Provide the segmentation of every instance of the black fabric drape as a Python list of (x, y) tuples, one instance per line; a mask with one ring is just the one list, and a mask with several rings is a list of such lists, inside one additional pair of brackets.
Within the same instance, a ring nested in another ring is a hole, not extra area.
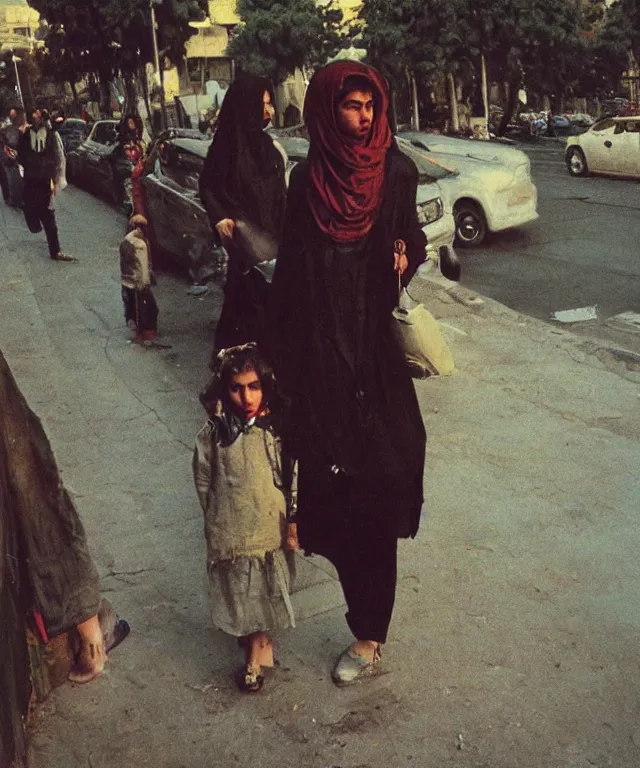
[(325, 555), (336, 535), (334, 513), (327, 510), (326, 480), (332, 466), (350, 478), (348, 500), (343, 500), (337, 513), (357, 526), (358, 515), (366, 514), (369, 525), (381, 525), (392, 536), (413, 536), (417, 532), (423, 499), (422, 484), (426, 437), (414, 387), (393, 332), (392, 311), (398, 299), (398, 278), (393, 269), (393, 240), (405, 239), (409, 266), (404, 282), (409, 281), (424, 258), (426, 239), (418, 223), (415, 204), (418, 176), (414, 164), (394, 147), (387, 154), (383, 200), (378, 220), (365, 240), (353, 245), (339, 245), (320, 232), (313, 218), (305, 194), (308, 170), (305, 162), (296, 167), (291, 175), (284, 235), (272, 287), (269, 350), (280, 384), (292, 400), (287, 439), (300, 462), (299, 531), (303, 547)]
[[(213, 229), (223, 219), (244, 220), (263, 230), (279, 241), (283, 222), (286, 192), (284, 168), (284, 159), (269, 136), (263, 131), (264, 93), (271, 90), (269, 84), (262, 78), (243, 76), (231, 85), (224, 99), (213, 141), (207, 156), (200, 179), (200, 197), (206, 209)], [(232, 239), (223, 243), (229, 255), (229, 262), (223, 309), (215, 332), (214, 351), (252, 341), (261, 341), (265, 316), (267, 287), (262, 278), (254, 271), (247, 272), (245, 257), (241, 247)]]
[(233, 82), (224, 98), (213, 140), (204, 165), (200, 180), (200, 196), (208, 212), (212, 227), (225, 218), (243, 218), (262, 228), (275, 237), (279, 237), (285, 202), (284, 161), (269, 135), (263, 131), (263, 99), (265, 91), (270, 92), (268, 81), (256, 77), (244, 76)]

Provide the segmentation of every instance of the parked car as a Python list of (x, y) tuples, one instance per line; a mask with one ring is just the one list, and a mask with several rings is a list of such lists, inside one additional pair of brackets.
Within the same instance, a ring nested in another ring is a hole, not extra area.
[(634, 178), (640, 178), (640, 117), (610, 117), (597, 122), (583, 134), (568, 138), (565, 154), (565, 160), (570, 174), (574, 176), (585, 176), (592, 172)]
[(445, 148), (453, 146), (445, 142), (427, 143), (430, 135), (413, 132), (402, 133), (402, 139), (410, 143), (419, 150), (424, 162), (430, 165), (430, 172), (438, 181), (447, 205), (453, 212), (455, 223), (456, 244), (462, 247), (478, 247), (490, 232), (496, 232), (519, 226), (537, 219), (537, 191), (530, 174), (530, 161), (523, 152), (507, 147), (492, 147), (489, 143), (475, 140), (466, 142), (470, 150), (467, 154), (438, 151), (433, 151), (433, 147)]
[(77, 184), (86, 186), (108, 196), (117, 205), (122, 204), (125, 198), (125, 181), (131, 176), (132, 164), (123, 154), (118, 139), (118, 120), (100, 120), (94, 124), (86, 140), (67, 154), (67, 175), (70, 180)]
[(64, 147), (65, 153), (76, 150), (79, 145), (89, 136), (90, 128), (86, 121), (78, 118), (68, 118), (60, 125), (56, 127), (56, 129), (61, 138)]
[(490, 161), (517, 168), (524, 165), (530, 172), (530, 161), (525, 153), (515, 148), (496, 141), (491, 141), (449, 136), (413, 131), (401, 131), (399, 136), (430, 153), (453, 155), (457, 157), (466, 157)]
[[(158, 140), (152, 145), (142, 183), (145, 191), (151, 238), (155, 247), (189, 269), (194, 277), (219, 268), (220, 255), (204, 208), (198, 194), (199, 177), (208, 151), (210, 141), (176, 138)], [(444, 205), (440, 188), (434, 175), (428, 175), (432, 168), (411, 145), (403, 142), (402, 149), (417, 162), (420, 178), (417, 200), (418, 215), (431, 246), (451, 245), (454, 235), (453, 214)], [(294, 165), (307, 156), (309, 144), (304, 138), (278, 136), (277, 140), (287, 157), (287, 179)]]

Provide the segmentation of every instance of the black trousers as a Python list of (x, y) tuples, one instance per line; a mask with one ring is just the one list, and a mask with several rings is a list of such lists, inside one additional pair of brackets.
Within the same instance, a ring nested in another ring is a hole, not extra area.
[(331, 559), (338, 572), (348, 609), (346, 616), (347, 624), (357, 640), (370, 640), (386, 643), (395, 600), (397, 573), (397, 539), (384, 536), (369, 535), (360, 540), (354, 539), (348, 548), (339, 553), (333, 553)]
[(27, 225), (31, 233), (38, 233), (44, 228), (47, 240), (50, 257), (54, 257), (61, 251), (56, 220), (54, 211), (51, 207), (52, 193), (50, 179), (25, 179), (24, 186), (24, 214)]
[(230, 252), (227, 279), (224, 291), (224, 302), (214, 335), (213, 360), (220, 350), (254, 341), (259, 343), (262, 339), (266, 322), (266, 309), (269, 289), (269, 285), (261, 274), (254, 268), (244, 275), (237, 266), (238, 256)]
[(302, 458), (299, 462), (298, 489), (298, 531), (301, 545), (304, 550), (324, 556), (334, 565), (338, 573), (348, 610), (346, 620), (356, 639), (386, 642), (394, 606), (397, 576), (397, 533), (393, 524), (394, 495), (379, 478), (333, 474), (328, 468)]

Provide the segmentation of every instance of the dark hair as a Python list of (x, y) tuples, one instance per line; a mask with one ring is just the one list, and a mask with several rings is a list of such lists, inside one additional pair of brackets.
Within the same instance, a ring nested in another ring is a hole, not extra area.
[(121, 141), (123, 141), (128, 134), (129, 128), (128, 126), (129, 120), (133, 120), (135, 126), (135, 130), (141, 139), (144, 129), (142, 119), (138, 113), (128, 113), (122, 117), (118, 126), (118, 133)]
[(374, 101), (378, 96), (376, 87), (370, 79), (363, 75), (350, 75), (344, 80), (338, 96), (338, 103), (345, 99), (348, 94), (354, 91), (361, 91), (365, 93), (372, 93), (374, 97)]
[(222, 351), (218, 359), (218, 367), (212, 378), (200, 396), (201, 403), (210, 416), (214, 415), (218, 401), (227, 403), (229, 386), (233, 377), (241, 373), (255, 372), (260, 382), (263, 395), (263, 405), (272, 408), (277, 407), (279, 400), (275, 379), (272, 368), (261, 355), (255, 344), (248, 344)]

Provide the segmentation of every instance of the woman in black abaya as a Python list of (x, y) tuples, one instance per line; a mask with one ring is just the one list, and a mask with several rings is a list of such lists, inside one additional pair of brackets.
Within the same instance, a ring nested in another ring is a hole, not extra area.
[(200, 196), (209, 216), (211, 224), (229, 254), (229, 262), (223, 309), (215, 332), (214, 351), (253, 341), (259, 341), (264, 324), (264, 316), (268, 286), (261, 275), (251, 267), (251, 257), (240, 238), (238, 222), (250, 230), (256, 242), (278, 244), (283, 220), (286, 193), (284, 159), (265, 130), (271, 118), (271, 90), (264, 79), (244, 75), (231, 85), (225, 97), (218, 120), (216, 132), (200, 178)]

